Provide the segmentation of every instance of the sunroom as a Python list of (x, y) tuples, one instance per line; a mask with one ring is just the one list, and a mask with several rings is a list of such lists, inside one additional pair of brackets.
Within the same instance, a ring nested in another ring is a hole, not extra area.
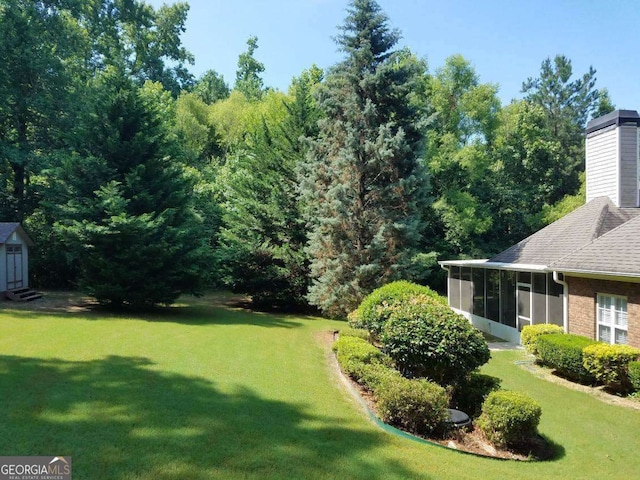
[(466, 317), (480, 330), (515, 343), (520, 343), (520, 332), (525, 325), (551, 323), (564, 327), (564, 285), (554, 280), (553, 275), (545, 266), (517, 264), (509, 264), (484, 260), (459, 260), (439, 262), (448, 272), (448, 304), (456, 311)]

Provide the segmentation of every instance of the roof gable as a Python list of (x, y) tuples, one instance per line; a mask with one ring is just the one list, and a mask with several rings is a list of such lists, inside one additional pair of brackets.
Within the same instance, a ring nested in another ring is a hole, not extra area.
[(584, 246), (589, 244), (601, 236), (640, 215), (640, 209), (628, 209), (616, 207), (608, 197), (598, 197), (497, 255), (491, 258), (489, 262), (530, 264), (541, 265), (549, 265), (563, 258)]
[(598, 273), (628, 276), (640, 276), (640, 216), (636, 217), (601, 236), (579, 249), (554, 262), (550, 266), (555, 269), (562, 270), (577, 271), (587, 273)]
[(35, 244), (33, 242), (26, 233), (20, 224), (16, 222), (0, 222), (0, 245), (5, 244), (13, 233), (17, 232), (23, 240), (28, 246), (32, 246)]

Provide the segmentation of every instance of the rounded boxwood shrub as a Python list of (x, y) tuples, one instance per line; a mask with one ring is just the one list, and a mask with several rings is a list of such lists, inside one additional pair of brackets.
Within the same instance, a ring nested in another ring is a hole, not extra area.
[(582, 336), (571, 334), (548, 334), (539, 336), (536, 343), (537, 347), (539, 360), (544, 364), (554, 369), (559, 373), (569, 379), (584, 383), (594, 383), (595, 377), (584, 367), (583, 360), (583, 349), (598, 342)]
[(468, 414), (470, 417), (475, 418), (480, 415), (483, 402), (491, 392), (499, 390), (501, 382), (500, 378), (476, 372), (474, 372), (453, 388), (452, 395), (452, 406)]
[(392, 358), (403, 373), (410, 376), (427, 377), (441, 385), (455, 384), (467, 377), (470, 373), (489, 360), (490, 352), (483, 335), (462, 316), (457, 314), (447, 306), (428, 296), (420, 295), (389, 308), (389, 316), (380, 337), (386, 354)]
[(426, 435), (443, 428), (444, 423), (448, 418), (448, 401), (445, 389), (433, 383), (423, 379), (409, 379), (401, 377), (385, 383), (375, 393), (378, 412), (382, 420), (390, 424), (412, 433)]
[(640, 391), (640, 361), (633, 361), (629, 363), (629, 371), (628, 369), (629, 380), (633, 391), (636, 392)]
[(564, 333), (563, 328), (557, 325), (551, 324), (538, 324), (534, 325), (530, 325), (524, 326), (521, 332), (521, 343), (529, 354), (537, 355), (537, 340), (540, 335), (549, 334), (560, 334)]
[(364, 328), (375, 334), (379, 334), (388, 317), (388, 307), (404, 301), (412, 297), (419, 295), (423, 295), (434, 298), (437, 301), (445, 305), (447, 304), (446, 298), (441, 296), (426, 286), (419, 285), (408, 281), (396, 281), (388, 284), (375, 290), (370, 294), (366, 296), (357, 309), (349, 315), (348, 319), (351, 326), (357, 328)]
[(490, 442), (500, 447), (515, 447), (526, 442), (537, 435), (537, 429), (541, 414), (541, 407), (537, 402), (524, 393), (504, 390), (491, 392), (488, 396), (482, 406), (482, 413), (476, 423)]
[(640, 354), (640, 350), (626, 345), (614, 345), (603, 343), (598, 343), (586, 346), (583, 350), (583, 364), (586, 370), (598, 380), (606, 385), (610, 389), (622, 392), (627, 392), (631, 390), (631, 386), (629, 378), (629, 362), (637, 360)]

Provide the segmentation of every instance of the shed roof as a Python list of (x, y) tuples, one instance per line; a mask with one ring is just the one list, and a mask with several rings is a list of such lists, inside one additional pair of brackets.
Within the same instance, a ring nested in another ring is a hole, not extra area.
[(5, 244), (12, 234), (17, 231), (24, 240), (29, 247), (35, 245), (18, 222), (0, 222), (0, 245)]
[(617, 208), (608, 197), (598, 197), (588, 203), (495, 256), (491, 258), (488, 262), (515, 264), (550, 265), (589, 244), (601, 236), (640, 215), (640, 209), (624, 208)]

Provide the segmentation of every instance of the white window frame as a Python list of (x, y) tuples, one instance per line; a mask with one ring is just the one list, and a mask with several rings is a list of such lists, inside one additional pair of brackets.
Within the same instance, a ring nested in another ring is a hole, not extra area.
[[(627, 297), (615, 295), (597, 293), (596, 313), (596, 335), (598, 340), (612, 344), (616, 344), (617, 332), (624, 332), (625, 345), (628, 333), (628, 318), (627, 314), (628, 310)], [(605, 328), (609, 330), (609, 339), (600, 337), (601, 327)]]

